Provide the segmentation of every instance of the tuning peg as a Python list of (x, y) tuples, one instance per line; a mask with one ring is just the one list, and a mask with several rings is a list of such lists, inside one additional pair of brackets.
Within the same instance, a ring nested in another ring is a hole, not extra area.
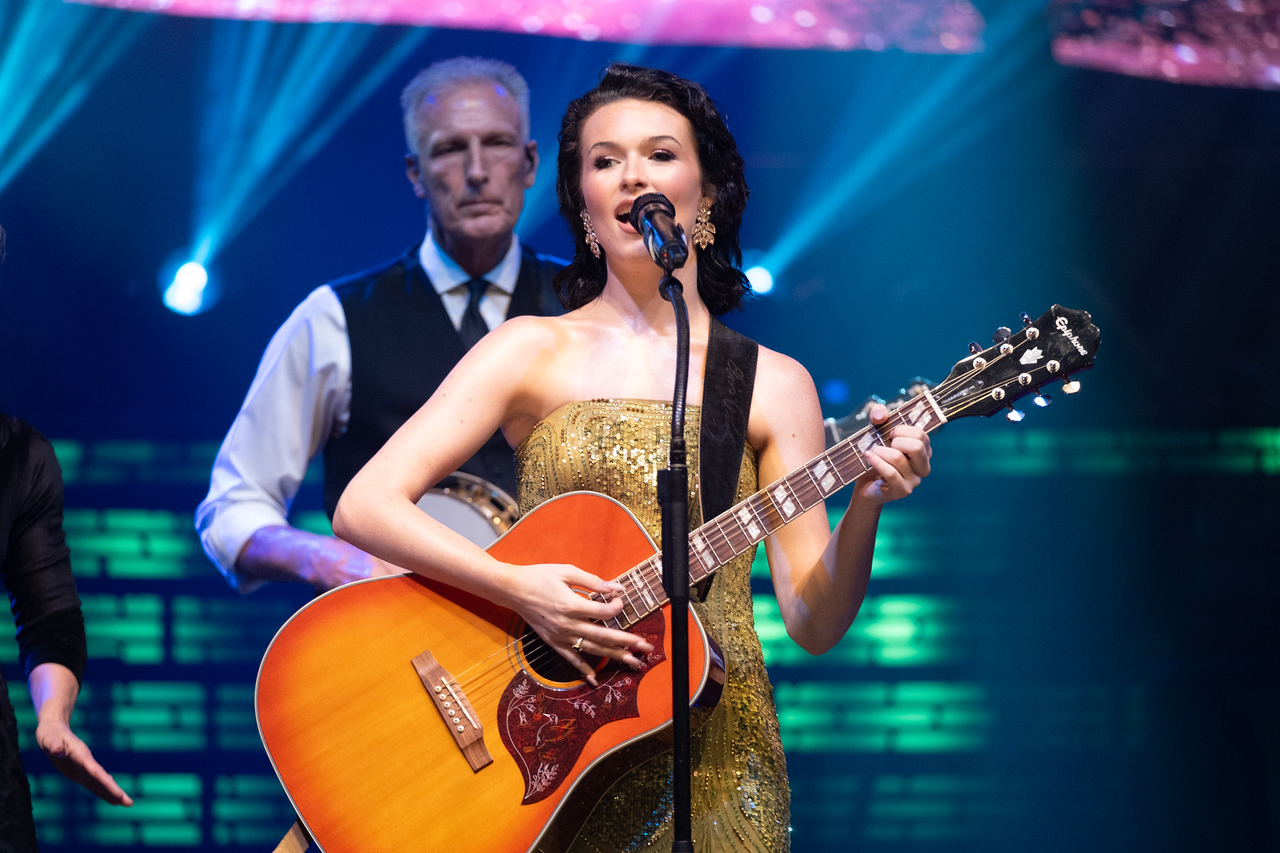
[(1039, 388), (1036, 389), (1036, 395), (1033, 399), (1035, 405), (1042, 408), (1050, 405), (1052, 401), (1051, 396)]
[(1011, 422), (1018, 423), (1022, 421), (1025, 417), (1025, 413), (1016, 409), (1010, 404), (1009, 406), (1009, 410), (1006, 414), (1006, 419)]
[(1001, 344), (1009, 340), (1012, 335), (1011, 330), (1007, 327), (1002, 326), (997, 329), (993, 335), (993, 343), (997, 344)]
[(983, 347), (975, 341), (971, 341), (968, 345), (969, 352), (975, 355), (983, 351)]
[(1032, 321), (1028, 314), (1025, 312), (1020, 312), (1019, 316), (1025, 327), (1029, 327), (1031, 325)]
[(1062, 389), (1065, 394), (1075, 394), (1080, 390), (1081, 384), (1078, 380), (1074, 380), (1068, 376), (1064, 376), (1063, 379)]

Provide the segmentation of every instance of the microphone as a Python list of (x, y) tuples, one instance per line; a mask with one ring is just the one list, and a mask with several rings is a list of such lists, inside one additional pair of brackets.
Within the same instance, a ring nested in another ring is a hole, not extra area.
[(684, 265), (689, 257), (683, 227), (674, 221), (674, 207), (662, 193), (650, 193), (638, 197), (633, 203), (629, 219), (633, 228), (642, 235), (646, 247), (654, 262), (669, 272)]

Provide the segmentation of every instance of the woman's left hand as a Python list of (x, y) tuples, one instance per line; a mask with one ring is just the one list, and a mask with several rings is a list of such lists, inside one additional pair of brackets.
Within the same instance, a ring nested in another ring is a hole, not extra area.
[[(882, 504), (908, 496), (930, 472), (932, 451), (928, 435), (920, 428), (900, 423), (887, 433), (887, 445), (874, 445), (864, 453), (864, 457), (873, 470), (866, 475), (867, 481), (856, 488), (855, 497), (876, 504)], [(878, 404), (871, 409), (870, 418), (873, 425), (880, 426), (888, 420), (889, 414), (887, 407)]]

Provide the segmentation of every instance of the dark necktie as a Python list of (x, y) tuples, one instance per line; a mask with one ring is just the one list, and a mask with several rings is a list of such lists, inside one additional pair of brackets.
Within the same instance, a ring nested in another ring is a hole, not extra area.
[(469, 300), (462, 318), (459, 331), (465, 349), (469, 351), (489, 330), (488, 326), (480, 312), (480, 302), (490, 284), (484, 278), (474, 278), (467, 282), (469, 293)]

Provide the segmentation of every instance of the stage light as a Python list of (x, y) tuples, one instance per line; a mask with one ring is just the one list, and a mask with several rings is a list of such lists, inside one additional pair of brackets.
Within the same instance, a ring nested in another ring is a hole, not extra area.
[[(799, 196), (788, 226), (761, 260), (776, 277), (783, 274), (793, 262), (830, 239), (832, 230), (845, 229), (939, 165), (991, 132), (1005, 115), (1038, 94), (1061, 75), (1035, 71), (1041, 60), (1042, 43), (1034, 34), (1043, 25), (1037, 5), (1013, 3), (989, 19), (984, 53), (945, 58), (885, 54), (880, 73), (848, 84), (849, 97), (843, 110), (833, 109), (825, 152), (811, 170), (809, 184)], [(1009, 86), (1011, 80), (1026, 81), (1019, 87)]]
[(188, 261), (177, 269), (171, 281), (164, 291), (163, 300), (166, 307), (177, 313), (190, 316), (199, 313), (205, 309), (205, 298), (209, 283), (208, 273), (204, 266), (195, 261)]
[(82, 103), (94, 84), (152, 20), (151, 15), (96, 9), (43, 0), (11, 0), (0, 4), (0, 126), (0, 191), (2, 191), (68, 116)]
[(756, 265), (745, 270), (745, 274), (754, 292), (762, 295), (770, 293), (773, 290), (774, 284), (773, 274), (765, 267), (760, 265)]
[(220, 299), (223, 289), (220, 277), (199, 247), (196, 251), (186, 249), (173, 253), (162, 266), (157, 277), (157, 287), (165, 308), (185, 316), (191, 316), (209, 311)]
[[(347, 117), (430, 35), (430, 29), (416, 28), (404, 32), (389, 46), (377, 42), (389, 37), (386, 31), (373, 26), (350, 24), (275, 24), (267, 22), (218, 21), (214, 23), (204, 107), (191, 244), (202, 247), (199, 259), (206, 263), (214, 259), (279, 189), (322, 147)], [(352, 73), (367, 66), (345, 96), (335, 104), (333, 94)], [(376, 62), (369, 56), (375, 48), (379, 54)]]

